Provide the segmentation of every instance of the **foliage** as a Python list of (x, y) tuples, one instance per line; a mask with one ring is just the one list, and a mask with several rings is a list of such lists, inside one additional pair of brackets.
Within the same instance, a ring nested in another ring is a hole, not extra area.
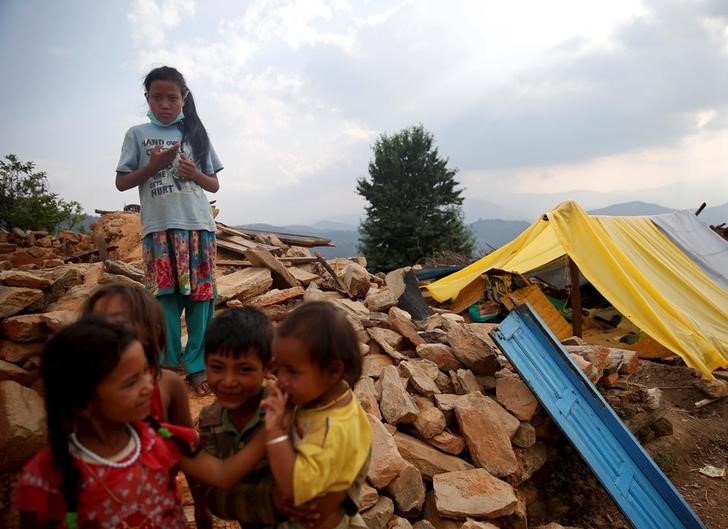
[(405, 129), (391, 136), (382, 134), (373, 146), (374, 159), (369, 163), (369, 178), (357, 179), (357, 193), (369, 202), (366, 211), (367, 216), (360, 226), (360, 249), (367, 259), (368, 267), (377, 271), (386, 271), (416, 263), (429, 256), (448, 251), (470, 257), (474, 248), (474, 237), (463, 221), (461, 190), (454, 178), (457, 171), (447, 167), (448, 160), (440, 157), (437, 148), (433, 146), (433, 136), (420, 125)]
[(674, 456), (672, 452), (668, 452), (660, 451), (655, 454), (654, 459), (655, 463), (665, 472), (669, 472), (675, 468), (675, 460)]
[(22, 163), (15, 154), (7, 154), (4, 159), (0, 159), (0, 226), (6, 229), (17, 227), (22, 229), (56, 231), (61, 225), (69, 229), (80, 226), (84, 216), (79, 203), (75, 201), (68, 202), (48, 190), (46, 172), (42, 171), (34, 172), (35, 166), (33, 162)]

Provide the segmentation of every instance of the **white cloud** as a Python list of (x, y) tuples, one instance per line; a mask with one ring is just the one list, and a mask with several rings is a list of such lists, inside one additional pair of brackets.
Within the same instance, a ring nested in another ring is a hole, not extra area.
[(194, 14), (194, 0), (134, 0), (128, 16), (132, 37), (137, 47), (152, 48), (159, 47), (165, 43), (166, 33), (178, 26), (183, 18)]
[(192, 23), (193, 2), (138, 2), (130, 15), (141, 72), (165, 62), (183, 71), (194, 93), (202, 117), (225, 164), (222, 204), (247, 204), (246, 208), (228, 206), (226, 210), (270, 217), (235, 221), (268, 220), (306, 211), (306, 206), (327, 209), (317, 193), (336, 192), (338, 208), (361, 208), (354, 181), (366, 173), (370, 147), (380, 132), (390, 133), (419, 122), (434, 132), (441, 153), (458, 167), (469, 197), (517, 190), (535, 192), (578, 186), (596, 190), (647, 189), (688, 178), (713, 180), (726, 165), (724, 128), (726, 98), (721, 93), (728, 37), (726, 28), (701, 12), (702, 2), (662, 2), (623, 0), (595, 4), (569, 0), (542, 3), (520, 0), (506, 4), (494, 1), (418, 2), (355, 2), (316, 0), (255, 0), (249, 3), (211, 2), (204, 4), (205, 24)]
[(468, 171), (463, 173), (462, 182), (468, 189), (471, 196), (486, 199), (493, 196), (492, 190), (498, 187), (500, 195), (507, 187), (508, 192), (549, 194), (558, 191), (568, 192), (587, 189), (598, 192), (609, 193), (626, 190), (648, 197), (653, 190), (671, 186), (675, 188), (683, 187), (690, 192), (675, 196), (665, 206), (680, 208), (692, 207), (700, 196), (720, 203), (728, 200), (728, 181), (725, 176), (728, 165), (728, 129), (714, 130), (703, 129), (697, 133), (686, 137), (676, 146), (650, 148), (595, 158), (581, 163), (545, 165), (530, 168), (494, 171)]
[(292, 49), (297, 50), (303, 46), (309, 46), (319, 44), (329, 44), (339, 46), (345, 49), (350, 49), (353, 43), (353, 37), (347, 29), (336, 31), (324, 28), (338, 16), (351, 14), (351, 6), (345, 1), (329, 0), (296, 0), (285, 2), (273, 2), (265, 0), (256, 0), (247, 10), (245, 14), (239, 21), (239, 29), (254, 37), (256, 41), (263, 42), (279, 39)]

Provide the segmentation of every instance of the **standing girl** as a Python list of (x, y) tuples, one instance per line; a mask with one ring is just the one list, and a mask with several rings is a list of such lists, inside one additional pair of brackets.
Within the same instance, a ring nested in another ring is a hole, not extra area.
[(150, 415), (158, 421), (189, 427), (193, 425), (187, 392), (184, 382), (176, 372), (160, 368), (160, 357), (163, 351), (166, 338), (164, 315), (159, 302), (148, 292), (140, 287), (119, 283), (105, 285), (95, 290), (86, 300), (82, 308), (82, 316), (95, 315), (113, 322), (127, 324), (134, 332), (136, 337), (142, 344), (154, 382), (150, 406)]
[[(208, 393), (203, 354), (204, 335), (207, 324), (213, 317), (216, 292), (214, 273), (216, 252), (215, 225), (206, 192), (216, 193), (219, 188), (217, 174), (223, 167), (197, 114), (193, 97), (181, 73), (172, 67), (163, 66), (150, 71), (144, 80), (145, 96), (149, 106), (148, 116), (151, 122), (131, 127), (126, 133), (117, 170), (116, 185), (121, 192), (139, 186), (146, 286), (161, 302), (167, 324), (166, 348), (162, 357), (162, 367), (177, 369), (181, 362), (188, 374), (187, 378), (197, 393)], [(181, 314), (184, 309), (189, 338), (183, 355), (181, 344)]]
[[(350, 388), (361, 376), (361, 355), (355, 331), (343, 313), (327, 302), (312, 302), (298, 306), (278, 327), (272, 343), (272, 352), (277, 378), (269, 396), (261, 404), (265, 411), (265, 428), (268, 459), (276, 485), (284, 497), (299, 505), (316, 497), (322, 518), (315, 524), (317, 529), (366, 527), (358, 512), (360, 490), (368, 469), (372, 434), (368, 418)], [(292, 422), (287, 407), (288, 401), (295, 406)], [(347, 496), (332, 493), (347, 490)]]
[(265, 453), (263, 431), (251, 440), (245, 448), (223, 462), (203, 452), (195, 451), (196, 437), (193, 429), (159, 423), (148, 417), (152, 388), (152, 379), (142, 345), (127, 327), (96, 318), (85, 318), (61, 330), (45, 345), (41, 364), (45, 393), (49, 446), (34, 457), (25, 467), (16, 486), (14, 504), (21, 514), (21, 528), (103, 529), (136, 528), (152, 529), (185, 528), (186, 524), (174, 482), (177, 463), (184, 472), (215, 486), (229, 488), (257, 465)]

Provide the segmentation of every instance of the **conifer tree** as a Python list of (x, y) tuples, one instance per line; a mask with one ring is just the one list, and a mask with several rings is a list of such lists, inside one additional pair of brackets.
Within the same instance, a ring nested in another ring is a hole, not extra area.
[(387, 271), (403, 266), (415, 264), (424, 258), (443, 251), (450, 251), (470, 258), (474, 248), (474, 237), (465, 225), (462, 209), (463, 198), (455, 178), (457, 170), (447, 168), (448, 159), (441, 158), (433, 144), (433, 136), (420, 125), (408, 128), (390, 136), (382, 134), (373, 145), (373, 158), (369, 164), (369, 178), (357, 179), (357, 193), (367, 200), (366, 217), (360, 225), (360, 249), (366, 258), (368, 268), (377, 271)]

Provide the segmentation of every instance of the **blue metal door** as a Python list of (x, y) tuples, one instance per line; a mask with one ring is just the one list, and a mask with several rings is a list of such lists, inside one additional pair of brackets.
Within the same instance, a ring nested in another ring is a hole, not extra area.
[(635, 529), (706, 529), (676, 489), (620, 420), (593, 385), (575, 364), (540, 318), (527, 303), (516, 307), (491, 335), (494, 340), (589, 466)]

